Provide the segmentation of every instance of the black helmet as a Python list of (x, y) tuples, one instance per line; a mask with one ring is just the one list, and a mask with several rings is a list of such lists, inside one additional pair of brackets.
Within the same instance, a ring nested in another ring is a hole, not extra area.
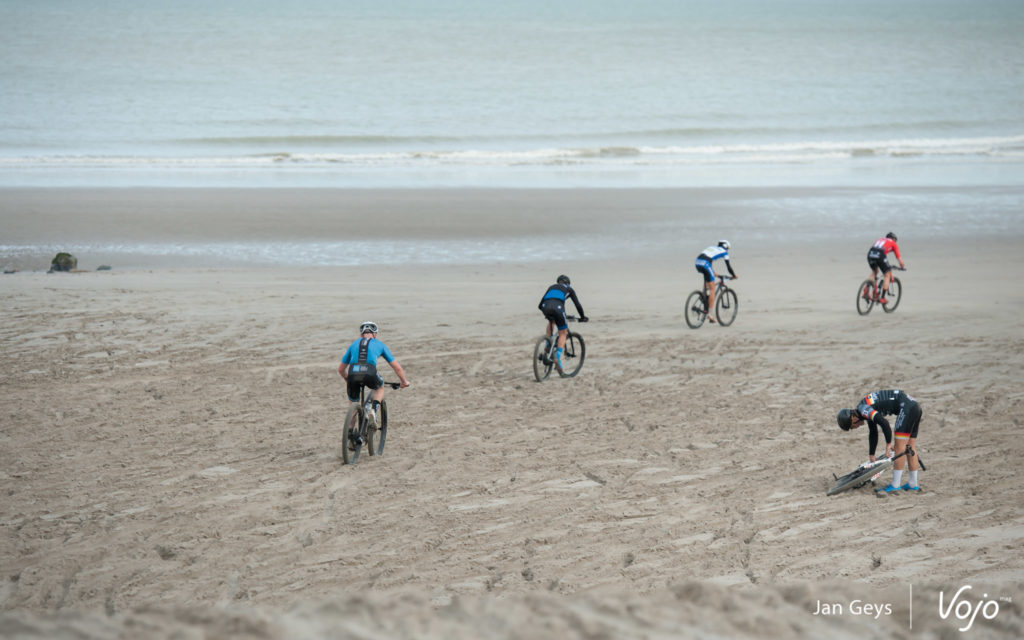
[(838, 425), (842, 430), (847, 431), (852, 427), (852, 417), (853, 411), (849, 409), (845, 408), (839, 411), (837, 415), (837, 421)]
[(892, 232), (890, 232), (886, 234), (886, 238), (891, 239), (895, 242), (898, 242), (897, 235)]
[(562, 274), (564, 275), (559, 275), (555, 281), (559, 284), (570, 285), (570, 278), (566, 275)]

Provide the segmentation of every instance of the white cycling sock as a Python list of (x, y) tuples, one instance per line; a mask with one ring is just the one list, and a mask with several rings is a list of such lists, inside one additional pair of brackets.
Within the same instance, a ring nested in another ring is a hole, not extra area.
[(913, 470), (908, 472), (908, 484), (912, 487), (918, 487), (918, 470)]
[(892, 486), (899, 487), (900, 485), (900, 481), (903, 471), (902, 469), (898, 470), (893, 470), (893, 477)]

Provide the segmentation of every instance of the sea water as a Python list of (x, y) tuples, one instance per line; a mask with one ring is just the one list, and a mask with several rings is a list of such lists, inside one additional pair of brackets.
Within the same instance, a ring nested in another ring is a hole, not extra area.
[[(726, 234), (742, 254), (743, 243), (808, 240), (823, 227), (868, 242), (889, 229), (953, 237), (966, 225), (995, 235), (1020, 234), (1024, 205), (1024, 2), (1018, 0), (720, 0), (255, 0), (0, 0), (0, 187), (118, 186), (419, 188), (424, 187), (852, 187), (820, 196), (735, 196), (749, 216), (728, 226), (711, 211), (698, 226), (587, 228), (568, 240), (575, 258), (673, 251), (692, 235), (687, 255)], [(391, 264), (545, 260), (553, 237), (462, 238), (454, 228), (444, 244), (396, 235), (381, 242), (334, 236), (313, 242), (155, 239), (152, 243), (88, 242), (72, 237), (14, 244), (0, 236), (0, 260), (23, 266), (61, 249), (129, 266), (160, 260), (196, 264)]]
[(1017, 0), (483, 0), (46, 0), (0, 0), (0, 186), (164, 186), (511, 187), (785, 185), (1020, 185), (1024, 171), (1024, 3)]

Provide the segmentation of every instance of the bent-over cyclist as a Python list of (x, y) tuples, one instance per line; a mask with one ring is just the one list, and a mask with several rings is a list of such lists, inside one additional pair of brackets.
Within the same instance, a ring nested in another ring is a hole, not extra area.
[(400, 387), (404, 388), (410, 385), (403, 369), (384, 342), (377, 339), (378, 325), (373, 322), (363, 322), (360, 327), (360, 338), (351, 343), (344, 355), (339, 366), (339, 374), (346, 380), (348, 397), (351, 403), (358, 403), (362, 385), (372, 390), (370, 405), (367, 411), (367, 419), (376, 425), (384, 392), (384, 383), (377, 370), (376, 364), (381, 356), (387, 361), (400, 380)]
[[(922, 413), (920, 406), (914, 398), (901, 390), (877, 390), (867, 395), (853, 409), (845, 408), (840, 410), (837, 415), (838, 426), (845, 431), (859, 427), (865, 421), (869, 427), (869, 459), (875, 462), (875, 453), (878, 442), (877, 429), (881, 429), (886, 441), (885, 454), (890, 457), (894, 454), (901, 454), (909, 447), (914, 453), (895, 459), (892, 484), (877, 490), (889, 493), (901, 490), (919, 492), (918, 477), (919, 463), (915, 447)], [(900, 482), (905, 464), (904, 458), (909, 458), (909, 470), (907, 482), (901, 486)], [(896, 420), (891, 429), (885, 415), (896, 415)], [(893, 432), (895, 432), (895, 452), (892, 445)]]
[[(547, 288), (538, 306), (548, 323), (545, 335), (551, 335), (556, 328), (558, 333), (556, 344), (555, 360), (554, 364), (559, 373), (563, 372), (561, 359), (568, 331), (568, 322), (565, 311), (566, 302), (567, 298), (572, 300), (578, 312), (580, 322), (587, 322), (588, 319), (584, 312), (575, 290), (571, 287), (570, 278), (565, 274), (557, 276), (556, 283)], [(544, 365), (550, 365), (549, 361), (545, 361)]]

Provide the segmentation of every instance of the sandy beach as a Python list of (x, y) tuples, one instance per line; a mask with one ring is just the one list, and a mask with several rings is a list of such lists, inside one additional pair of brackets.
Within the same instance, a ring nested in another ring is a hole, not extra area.
[[(107, 243), (353, 239), (444, 243), (536, 238), (549, 260), (359, 266), (221, 264), (128, 252), (79, 255), (81, 273), (45, 274), (50, 255), (23, 253), (4, 259), (15, 273), (0, 276), (0, 637), (671, 638), (1014, 638), (1024, 636), (1024, 491), (1020, 482), (1024, 393), (1024, 218), (992, 225), (894, 215), (886, 219), (803, 217), (780, 224), (777, 211), (744, 202), (821, 197), (820, 191), (392, 190), (10, 190), (0, 198), (5, 244)], [(867, 434), (840, 432), (834, 414), (871, 390), (903, 388), (923, 405), (921, 494), (878, 497), (868, 488), (826, 498), (832, 479), (867, 459)], [(385, 455), (343, 467), (337, 448), (346, 401), (337, 361), (364, 319), (375, 320), (413, 385), (388, 395), (390, 428)], [(569, 273), (592, 322), (572, 327), (587, 338), (587, 359), (578, 378), (534, 381), (531, 348), (544, 327), (536, 302), (558, 273)], [(740, 310), (732, 327), (686, 328), (682, 300), (699, 284), (692, 258), (720, 236), (732, 240)], [(864, 256), (872, 241), (892, 228), (900, 234), (905, 295), (896, 313), (856, 314), (854, 289), (868, 274)], [(576, 233), (622, 238), (622, 246), (596, 239), (582, 258), (572, 250)], [(995, 615), (961, 620), (949, 602), (964, 585), (958, 600)], [(981, 210), (963, 212), (963, 220), (987, 220)]]

